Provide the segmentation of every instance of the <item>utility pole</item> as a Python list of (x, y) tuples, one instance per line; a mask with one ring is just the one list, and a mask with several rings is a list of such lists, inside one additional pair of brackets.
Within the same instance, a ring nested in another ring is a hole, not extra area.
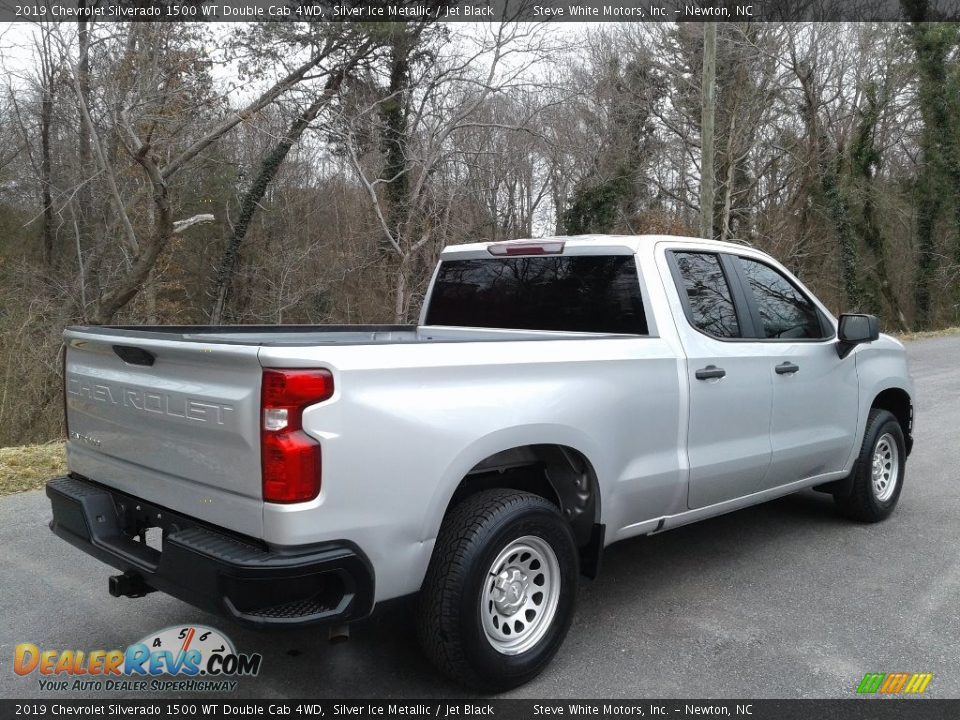
[(704, 49), (702, 83), (701, 144), (700, 226), (700, 237), (713, 239), (714, 234), (713, 225), (715, 186), (714, 139), (715, 118), (716, 64), (716, 48), (717, 26), (716, 22), (706, 22), (704, 26)]

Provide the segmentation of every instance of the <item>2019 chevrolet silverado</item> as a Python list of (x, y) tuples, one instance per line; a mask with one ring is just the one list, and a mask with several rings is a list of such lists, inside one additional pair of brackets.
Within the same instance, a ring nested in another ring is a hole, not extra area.
[(833, 494), (840, 511), (857, 521), (878, 522), (895, 510), (912, 444), (913, 392), (903, 348), (868, 315), (833, 316), (789, 271), (767, 255), (744, 245), (666, 236), (589, 236), (460, 245), (443, 250), (417, 326), (223, 327), (71, 327), (64, 333), (68, 475), (48, 482), (55, 534), (122, 572), (110, 578), (111, 594), (135, 597), (156, 589), (255, 627), (293, 627), (313, 622), (343, 623), (366, 617), (377, 603), (418, 592), (418, 632), (427, 655), (449, 676), (477, 688), (504, 689), (525, 682), (543, 669), (561, 645), (573, 616), (579, 575), (596, 575), (604, 546), (634, 536), (656, 533), (811, 487)]

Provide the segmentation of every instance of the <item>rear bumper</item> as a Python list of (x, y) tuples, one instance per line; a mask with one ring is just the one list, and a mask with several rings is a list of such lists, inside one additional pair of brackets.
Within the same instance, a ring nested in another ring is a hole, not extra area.
[[(317, 623), (339, 623), (364, 618), (373, 609), (374, 575), (370, 562), (358, 547), (347, 541), (327, 542), (311, 546), (285, 547), (272, 546), (222, 530), (73, 475), (48, 481), (46, 491), (52, 506), (51, 530), (63, 539), (105, 563), (141, 580), (150, 589), (159, 590), (200, 608), (225, 615), (245, 625), (257, 627), (289, 627)], [(143, 541), (145, 530), (158, 527), (162, 533), (162, 550), (155, 549)]]

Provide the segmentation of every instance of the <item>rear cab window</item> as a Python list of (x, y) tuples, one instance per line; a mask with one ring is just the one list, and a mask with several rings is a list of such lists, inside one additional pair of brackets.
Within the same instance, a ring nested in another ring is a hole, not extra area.
[(740, 338), (742, 334), (740, 322), (729, 283), (718, 255), (713, 253), (701, 252), (673, 251), (672, 255), (674, 275), (688, 321), (696, 328), (707, 335), (722, 339)]
[(504, 329), (648, 335), (649, 331), (642, 298), (635, 256), (631, 254), (595, 256), (525, 256), (442, 260), (432, 290), (425, 319), (426, 325)]

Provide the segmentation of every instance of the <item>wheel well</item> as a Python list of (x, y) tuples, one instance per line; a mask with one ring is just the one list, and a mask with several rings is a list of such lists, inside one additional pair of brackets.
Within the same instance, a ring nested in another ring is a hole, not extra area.
[(589, 461), (578, 451), (566, 446), (539, 444), (517, 447), (499, 452), (477, 463), (461, 481), (450, 500), (448, 510), (470, 495), (482, 490), (493, 488), (507, 488), (525, 491), (542, 497), (557, 506), (570, 524), (578, 546), (585, 546), (594, 539), (594, 525), (600, 521), (600, 499), (596, 475)]
[(896, 417), (903, 431), (907, 453), (911, 452), (913, 441), (912, 434), (913, 410), (910, 397), (906, 391), (898, 388), (890, 388), (880, 393), (874, 400), (871, 407), (889, 411)]

